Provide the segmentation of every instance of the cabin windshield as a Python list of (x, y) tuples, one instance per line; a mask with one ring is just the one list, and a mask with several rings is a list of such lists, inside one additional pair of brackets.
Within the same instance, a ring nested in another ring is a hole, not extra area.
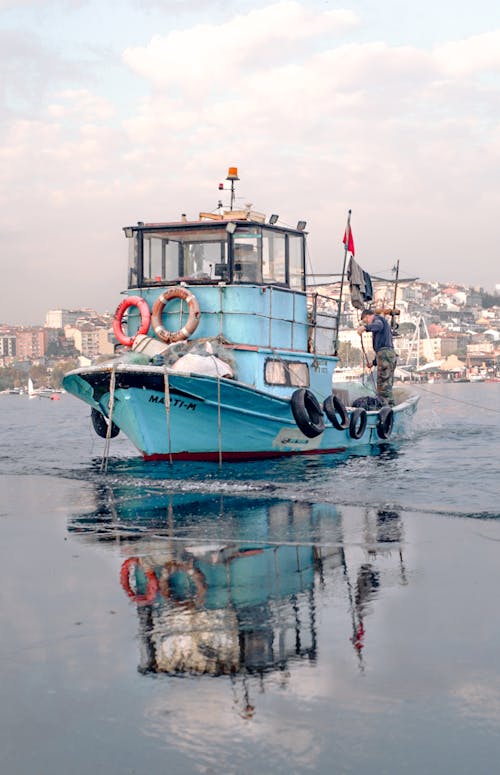
[(180, 281), (206, 283), (223, 282), (281, 285), (303, 290), (305, 286), (304, 270), (305, 236), (282, 229), (275, 229), (252, 223), (244, 224), (240, 222), (230, 231), (225, 227), (204, 226), (195, 228), (190, 224), (185, 227), (141, 228), (126, 228), (125, 232), (129, 239), (129, 269), (128, 284), (130, 288)]
[(143, 282), (148, 284), (183, 278), (205, 281), (222, 279), (223, 273), (227, 272), (228, 256), (227, 234), (225, 230), (215, 230), (202, 232), (198, 230), (180, 230), (164, 232), (147, 232), (143, 234), (142, 256)]

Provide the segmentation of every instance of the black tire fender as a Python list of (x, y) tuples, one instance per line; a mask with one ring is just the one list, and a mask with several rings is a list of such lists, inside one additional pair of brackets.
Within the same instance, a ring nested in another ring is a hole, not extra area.
[(312, 392), (305, 388), (299, 388), (291, 395), (291, 406), (293, 415), (297, 426), (306, 437), (311, 438), (319, 436), (324, 431), (325, 427), (323, 414), (321, 406)]
[(351, 412), (349, 424), (349, 433), (352, 439), (360, 439), (365, 431), (367, 424), (367, 413), (365, 409), (361, 408), (356, 408)]
[(349, 416), (341, 400), (336, 396), (330, 395), (323, 401), (323, 409), (328, 419), (337, 430), (346, 430), (349, 426)]
[(389, 438), (392, 432), (394, 419), (394, 412), (391, 406), (383, 406), (378, 413), (377, 426), (377, 433), (380, 438), (385, 440)]
[[(103, 414), (93, 407), (91, 409), (91, 419), (93, 427), (97, 435), (104, 439), (107, 438), (108, 428), (108, 421)], [(119, 433), (119, 428), (115, 423), (111, 422), (111, 428), (110, 437), (115, 438)]]

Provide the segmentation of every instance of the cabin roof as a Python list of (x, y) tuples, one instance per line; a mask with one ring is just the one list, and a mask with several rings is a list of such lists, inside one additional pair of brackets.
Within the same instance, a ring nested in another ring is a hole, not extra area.
[(135, 225), (126, 228), (130, 228), (136, 231), (145, 231), (162, 229), (225, 228), (230, 224), (234, 224), (238, 226), (254, 226), (270, 228), (275, 231), (286, 233), (293, 233), (299, 235), (306, 233), (305, 230), (287, 226), (283, 226), (276, 223), (267, 223), (264, 215), (251, 210), (249, 211), (241, 210), (243, 211), (226, 211), (222, 214), (218, 213), (199, 212), (199, 219), (187, 219), (181, 216), (181, 220), (162, 222), (139, 222)]

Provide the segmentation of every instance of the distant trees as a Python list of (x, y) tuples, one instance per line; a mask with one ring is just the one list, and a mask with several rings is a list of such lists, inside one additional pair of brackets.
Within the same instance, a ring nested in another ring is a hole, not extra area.
[(49, 387), (48, 380), (48, 373), (46, 365), (31, 365), (29, 372), (29, 375), (36, 387)]
[(77, 368), (78, 363), (77, 359), (70, 359), (63, 361), (59, 361), (53, 366), (51, 374), (51, 387), (57, 389), (62, 386), (62, 379), (65, 373), (73, 369)]
[(415, 332), (416, 328), (416, 327), (415, 323), (409, 322), (404, 322), (399, 325), (399, 334), (403, 336), (406, 336), (411, 335)]
[(65, 373), (77, 367), (78, 363), (77, 358), (66, 358), (68, 359), (54, 361), (48, 366), (39, 364), (35, 365), (33, 364), (26, 368), (19, 368), (15, 366), (9, 366), (0, 368), (0, 391), (21, 387), (26, 388), (30, 376), (36, 388), (41, 387), (48, 387), (56, 389), (61, 388), (62, 383), (62, 379)]
[(14, 388), (27, 386), (27, 376), (26, 371), (15, 367), (5, 367), (0, 369), (0, 390), (9, 390)]
[(62, 384), (62, 379), (65, 373), (77, 367), (78, 363), (76, 359), (69, 359), (63, 361), (59, 360), (55, 362), (49, 367), (42, 365), (32, 366), (30, 370), (30, 375), (36, 387), (49, 387), (55, 389), (61, 388)]

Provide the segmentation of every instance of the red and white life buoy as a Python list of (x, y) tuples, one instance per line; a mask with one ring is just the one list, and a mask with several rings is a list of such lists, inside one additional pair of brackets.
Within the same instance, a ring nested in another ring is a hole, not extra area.
[[(165, 563), (160, 576), (159, 583), (159, 591), (165, 598), (171, 600), (174, 604), (187, 608), (200, 607), (204, 604), (207, 590), (207, 585), (205, 576), (201, 570), (195, 566), (193, 559), (186, 562), (176, 560), (172, 560)], [(175, 573), (185, 574), (192, 588), (186, 597), (178, 598), (173, 594), (171, 583), (171, 578)]]
[[(152, 325), (157, 337), (168, 344), (187, 339), (196, 329), (198, 325), (200, 316), (200, 309), (199, 304), (195, 296), (187, 288), (180, 286), (176, 286), (161, 294), (153, 305), (152, 316)], [(162, 321), (162, 317), (163, 311), (167, 303), (174, 298), (178, 298), (187, 303), (189, 311), (188, 319), (185, 325), (177, 331), (171, 332), (164, 328)]]
[[(159, 587), (157, 578), (153, 570), (144, 568), (139, 557), (130, 557), (123, 562), (120, 572), (120, 579), (121, 585), (128, 596), (139, 606), (147, 605), (152, 603), (156, 597)], [(132, 573), (136, 572), (137, 568), (143, 573), (147, 583), (146, 589), (144, 593), (138, 593), (136, 589), (132, 587), (130, 578)]]
[[(147, 334), (151, 323), (151, 315), (148, 304), (144, 298), (136, 296), (129, 296), (120, 303), (115, 312), (113, 323), (113, 331), (115, 336), (119, 343), (127, 347), (131, 347), (137, 335), (142, 334)], [(126, 336), (122, 329), (122, 322), (125, 311), (132, 306), (138, 307), (141, 317), (141, 324), (137, 332), (134, 336)]]

